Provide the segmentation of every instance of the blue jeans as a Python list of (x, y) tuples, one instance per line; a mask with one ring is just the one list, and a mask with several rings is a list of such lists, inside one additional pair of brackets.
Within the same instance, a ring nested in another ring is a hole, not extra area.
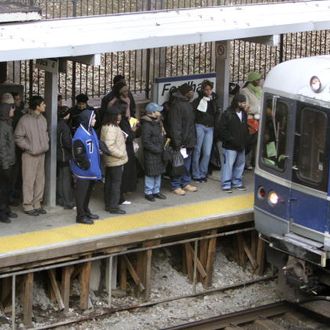
[(231, 150), (223, 148), (222, 172), (222, 188), (224, 189), (234, 187), (239, 187), (243, 185), (242, 178), (244, 170), (245, 162), (245, 150), (238, 152), (240, 151)]
[(194, 149), (193, 155), (192, 166), (192, 177), (198, 179), (207, 177), (208, 171), (208, 167), (210, 159), (213, 140), (213, 131), (214, 131), (213, 127), (207, 127), (201, 124), (196, 124), (197, 143)]
[(158, 176), (145, 176), (145, 180), (144, 191), (145, 195), (156, 194), (160, 193), (161, 181), (161, 175), (156, 175)]
[(172, 189), (182, 188), (189, 184), (191, 181), (191, 177), (190, 173), (192, 158), (192, 150), (194, 149), (187, 149), (188, 157), (184, 159), (185, 174), (181, 176), (176, 177), (172, 177), (171, 181), (171, 185)]

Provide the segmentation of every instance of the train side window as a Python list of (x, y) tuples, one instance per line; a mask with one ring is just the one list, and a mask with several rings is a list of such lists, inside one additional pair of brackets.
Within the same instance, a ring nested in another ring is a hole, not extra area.
[(301, 110), (300, 122), (298, 123), (299, 135), (298, 149), (296, 153), (295, 167), (297, 178), (300, 180), (311, 184), (318, 185), (323, 181), (323, 177), (327, 167), (325, 158), (326, 150), (327, 116), (324, 112), (306, 107)]
[(266, 99), (264, 109), (264, 118), (265, 122), (263, 126), (262, 136), (261, 140), (262, 152), (262, 160), (263, 164), (269, 167), (282, 171), (285, 169), (286, 149), (288, 117), (288, 105), (280, 100), (276, 100), (278, 101), (274, 103), (272, 98), (268, 98), (270, 99)]

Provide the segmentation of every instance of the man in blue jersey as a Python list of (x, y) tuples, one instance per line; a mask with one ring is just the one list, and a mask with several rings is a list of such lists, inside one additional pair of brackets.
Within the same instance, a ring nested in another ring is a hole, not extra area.
[(93, 185), (95, 181), (100, 180), (102, 176), (101, 172), (100, 161), (99, 141), (95, 131), (94, 131), (93, 127), (96, 121), (94, 111), (90, 110), (85, 110), (79, 115), (80, 124), (72, 140), (73, 150), (73, 159), (71, 162), (71, 169), (76, 179), (75, 190), (75, 196), (77, 211), (76, 223), (93, 224), (93, 220), (99, 219), (99, 215), (92, 214), (89, 208), (89, 202)]

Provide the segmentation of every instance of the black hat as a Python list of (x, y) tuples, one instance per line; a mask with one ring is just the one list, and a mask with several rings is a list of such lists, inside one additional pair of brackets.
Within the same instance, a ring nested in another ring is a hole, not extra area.
[(246, 96), (242, 94), (239, 94), (235, 96), (235, 100), (237, 103), (240, 102), (246, 102)]
[(121, 107), (117, 105), (113, 105), (113, 106), (108, 107), (106, 111), (108, 114), (115, 115), (120, 114), (122, 111)]
[(186, 83), (183, 84), (178, 87), (179, 92), (183, 95), (185, 95), (191, 91), (193, 90), (191, 86)]
[(125, 80), (125, 77), (122, 75), (116, 75), (113, 79), (113, 85), (114, 85), (123, 80)]
[(61, 118), (65, 118), (70, 112), (70, 108), (66, 106), (59, 106), (58, 109), (58, 117)]
[(76, 96), (76, 100), (78, 103), (80, 102), (84, 103), (88, 103), (87, 102), (89, 99), (87, 95), (83, 93), (80, 94)]

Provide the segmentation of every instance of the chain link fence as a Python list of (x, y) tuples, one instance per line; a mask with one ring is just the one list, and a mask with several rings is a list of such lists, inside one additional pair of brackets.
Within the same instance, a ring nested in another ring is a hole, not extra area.
[[(143, 93), (148, 96), (154, 78), (206, 73), (215, 71), (215, 64), (214, 43), (197, 44), (151, 49), (119, 52), (102, 54), (101, 66), (95, 67), (68, 61), (66, 67), (66, 73), (60, 73), (59, 92), (66, 99), (74, 99), (75, 95), (83, 92), (93, 98), (102, 97), (111, 87), (113, 77), (118, 74), (124, 74), (131, 90), (136, 93)], [(275, 65), (282, 61), (300, 57), (325, 54), (330, 54), (330, 36), (329, 31), (317, 31), (282, 35), (280, 44), (276, 47), (239, 40), (232, 41), (231, 82), (241, 82), (245, 80), (247, 72), (254, 70), (261, 72), (264, 76)], [(192, 8), (196, 7), (245, 5), (249, 4), (291, 2), (287, 1), (220, 0), (94, 0), (15, 0), (25, 5), (37, 7), (41, 9), (43, 19), (51, 19), (124, 13), (157, 10), (169, 10), (181, 8)], [(25, 92), (27, 97), (33, 94), (44, 94), (44, 73), (35, 68), (35, 61), (30, 60), (13, 63), (12, 75), (9, 79), (24, 86)]]

